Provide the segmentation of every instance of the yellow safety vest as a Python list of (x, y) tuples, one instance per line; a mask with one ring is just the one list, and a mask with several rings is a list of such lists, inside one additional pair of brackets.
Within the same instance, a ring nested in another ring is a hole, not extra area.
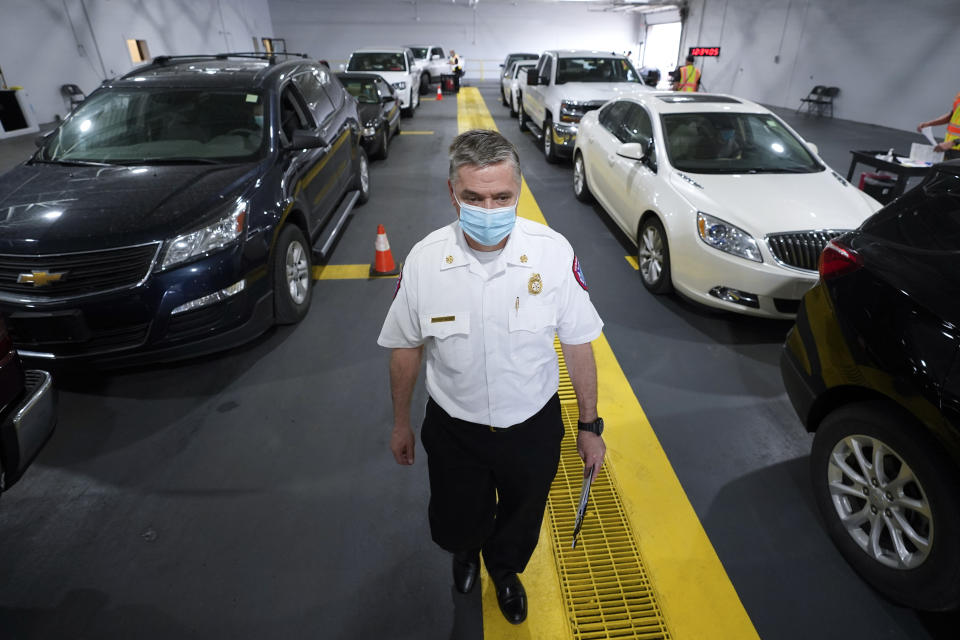
[[(679, 91), (684, 92), (696, 92), (699, 84), (701, 73), (694, 65), (686, 65), (680, 69), (680, 82)], [(958, 135), (960, 135), (960, 131), (958, 131)]]
[(960, 93), (958, 93), (953, 104), (953, 111), (951, 120), (947, 125), (947, 131), (945, 141), (956, 141), (952, 148), (957, 149), (957, 144), (960, 143)]

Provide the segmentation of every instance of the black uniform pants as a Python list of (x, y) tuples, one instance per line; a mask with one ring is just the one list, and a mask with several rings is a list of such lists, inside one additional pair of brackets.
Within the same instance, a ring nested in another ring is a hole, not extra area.
[(431, 492), (429, 515), (432, 538), (441, 547), (453, 553), (481, 549), (486, 567), (494, 579), (523, 571), (536, 548), (550, 486), (557, 471), (564, 431), (558, 396), (554, 395), (535, 415), (523, 422), (505, 429), (498, 429), (454, 418), (430, 398), (427, 405), (420, 438), (427, 453)]

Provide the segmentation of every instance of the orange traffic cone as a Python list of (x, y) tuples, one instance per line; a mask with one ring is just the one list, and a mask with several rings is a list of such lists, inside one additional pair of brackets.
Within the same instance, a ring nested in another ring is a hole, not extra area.
[(379, 224), (377, 230), (377, 235), (375, 243), (376, 254), (375, 255), (375, 262), (371, 266), (369, 274), (371, 277), (376, 276), (393, 276), (399, 273), (394, 261), (385, 230), (383, 225)]
[(441, 101), (443, 100), (443, 96), (442, 89), (441, 85), (438, 85), (437, 90), (437, 94), (436, 99), (437, 101)]

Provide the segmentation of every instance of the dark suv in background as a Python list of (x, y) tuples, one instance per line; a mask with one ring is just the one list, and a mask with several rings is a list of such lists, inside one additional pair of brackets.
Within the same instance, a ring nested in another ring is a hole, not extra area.
[(820, 258), (820, 280), (805, 296), (784, 348), (780, 367), (788, 394), (805, 428), (815, 433), (810, 461), (814, 494), (830, 537), (852, 567), (875, 588), (898, 602), (923, 610), (951, 610), (960, 606), (960, 160), (935, 166), (922, 183), (866, 220), (861, 227), (830, 242)]
[(312, 256), (325, 257), (355, 204), (369, 196), (368, 160), (360, 146), (361, 126), (356, 103), (326, 66), (306, 59), (242, 54), (160, 57), (116, 80), (107, 81), (46, 138), (32, 159), (0, 177), (0, 311), (7, 313), (12, 338), (23, 356), (62, 360), (85, 358), (118, 363), (184, 358), (230, 347), (256, 336), (275, 323), (295, 323), (306, 314), (310, 301)]

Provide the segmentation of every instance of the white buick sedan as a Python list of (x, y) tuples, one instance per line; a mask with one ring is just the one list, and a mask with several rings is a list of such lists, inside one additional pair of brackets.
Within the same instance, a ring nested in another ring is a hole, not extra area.
[(806, 142), (775, 114), (755, 103), (727, 95), (660, 92), (616, 99), (582, 117), (574, 151), (574, 193), (580, 201), (596, 200), (638, 248), (637, 255), (642, 283), (654, 294), (676, 291), (704, 305), (757, 316), (791, 318), (797, 312), (802, 295), (816, 282), (818, 256), (828, 241), (845, 231), (855, 228), (882, 205), (850, 184), (821, 160), (814, 145)]

